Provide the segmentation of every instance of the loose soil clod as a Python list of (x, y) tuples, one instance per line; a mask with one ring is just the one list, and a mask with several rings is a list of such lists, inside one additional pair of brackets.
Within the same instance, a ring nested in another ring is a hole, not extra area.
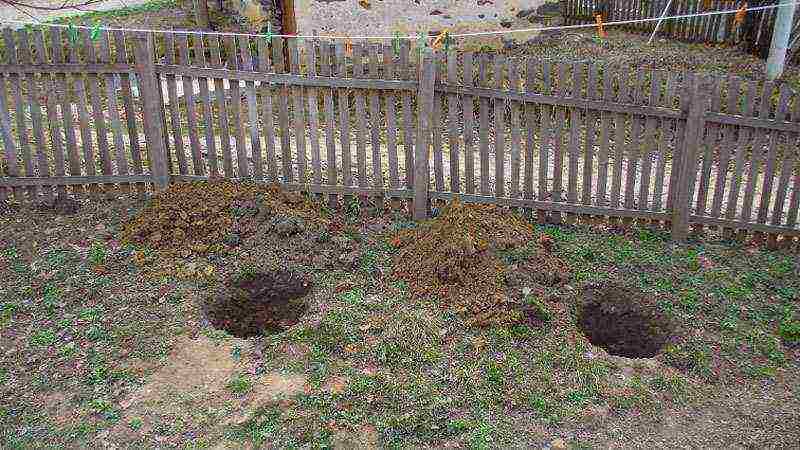
[(235, 278), (225, 285), (225, 291), (212, 298), (204, 307), (206, 316), (215, 328), (225, 330), (236, 337), (247, 338), (267, 333), (278, 333), (295, 324), (306, 310), (305, 303), (296, 300), (308, 294), (312, 286), (309, 280), (291, 271), (279, 271), (264, 273), (245, 273)]
[[(467, 316), (471, 323), (481, 326), (514, 324), (525, 320), (520, 305), (512, 302), (506, 294), (506, 280), (510, 270), (503, 262), (498, 253), (519, 248), (534, 242), (535, 232), (532, 225), (519, 216), (502, 211), (494, 205), (463, 204), (457, 199), (444, 208), (441, 214), (413, 229), (402, 230), (393, 236), (391, 244), (399, 250), (395, 258), (395, 277), (407, 282), (417, 298), (435, 297)], [(529, 260), (537, 271), (548, 272), (554, 267), (563, 268), (563, 263), (539, 246)]]
[(635, 294), (630, 291), (613, 286), (605, 289), (589, 289), (586, 301), (579, 311), (578, 323), (581, 330), (591, 343), (606, 350), (611, 355), (633, 358), (652, 358), (660, 352), (671, 333), (671, 327), (668, 321), (654, 312), (648, 311)]

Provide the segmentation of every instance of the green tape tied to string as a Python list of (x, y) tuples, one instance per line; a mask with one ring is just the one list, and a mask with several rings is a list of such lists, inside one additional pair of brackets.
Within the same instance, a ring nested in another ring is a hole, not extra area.
[(90, 33), (90, 38), (92, 42), (96, 42), (99, 38), (101, 34), (101, 29), (99, 23), (95, 23), (92, 27)]
[(76, 44), (78, 40), (78, 31), (74, 24), (69, 24), (67, 31), (69, 40), (72, 44)]

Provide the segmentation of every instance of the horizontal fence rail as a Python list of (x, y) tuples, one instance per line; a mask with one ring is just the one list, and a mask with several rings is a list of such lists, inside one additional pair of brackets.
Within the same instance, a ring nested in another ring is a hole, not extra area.
[(109, 189), (139, 192), (162, 189), (170, 183), (217, 178), (277, 182), (289, 189), (318, 194), (333, 204), (365, 196), (411, 200), (416, 218), (425, 217), (429, 202), (459, 199), (533, 210), (542, 222), (565, 223), (601, 218), (629, 223), (633, 220), (668, 225), (679, 240), (693, 228), (714, 227), (732, 235), (736, 232), (796, 236), (800, 188), (797, 152), (800, 134), (800, 98), (788, 86), (740, 79), (579, 63), (563, 63), (472, 53), (421, 53), (406, 43), (397, 48), (375, 44), (334, 45), (329, 42), (191, 34), (159, 35), (102, 32), (94, 39), (83, 31), (76, 40), (53, 28), (45, 34), (37, 30), (4, 31), (0, 55), (0, 198), (36, 201), (66, 194), (99, 196)]

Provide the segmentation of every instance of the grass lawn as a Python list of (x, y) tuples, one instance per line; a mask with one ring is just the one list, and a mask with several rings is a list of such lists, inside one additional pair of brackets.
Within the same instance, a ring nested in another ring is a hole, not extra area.
[[(552, 254), (565, 262), (571, 271), (565, 283), (508, 282), (509, 295), (542, 311), (541, 320), (508, 327), (474, 328), (436, 298), (417, 299), (392, 273), (402, 262), (395, 261), (391, 237), (397, 230), (416, 226), (396, 211), (353, 203), (337, 213), (320, 207), (324, 221), (287, 238), (265, 231), (234, 242), (227, 240), (206, 256), (168, 256), (149, 247), (120, 244), (121, 227), (147, 203), (123, 196), (111, 202), (83, 202), (79, 214), (68, 216), (27, 207), (6, 211), (0, 217), (0, 438), (2, 448), (59, 447), (106, 447), (313, 448), (456, 447), (460, 448), (793, 447), (800, 439), (800, 281), (797, 255), (699, 235), (687, 244), (672, 243), (666, 233), (643, 226), (629, 228), (536, 226), (537, 239), (552, 240)], [(237, 273), (289, 268), (310, 278), (314, 288), (304, 300), (308, 310), (298, 323), (278, 334), (240, 339), (212, 327), (202, 309), (207, 298), (227, 289), (227, 278)], [(579, 305), (588, 287), (611, 284), (640, 291), (646, 307), (658, 312), (675, 328), (661, 352), (654, 358), (630, 359), (611, 355), (588, 342), (578, 327)], [(535, 243), (501, 253), (512, 274), (525, 263)]]

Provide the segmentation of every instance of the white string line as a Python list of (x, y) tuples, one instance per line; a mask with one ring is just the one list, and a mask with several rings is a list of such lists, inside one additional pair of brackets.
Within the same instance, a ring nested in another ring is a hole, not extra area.
[[(55, 28), (70, 28), (90, 30), (97, 29), (108, 31), (119, 31), (133, 33), (175, 34), (200, 35), (233, 36), (261, 38), (267, 37), (267, 34), (258, 34), (193, 30), (170, 30), (100, 27), (47, 23), (36, 23), (0, 18), (0, 23), (50, 27)], [(432, 36), (427, 35), (357, 36), (335, 35), (299, 35), (274, 34), (270, 36), (281, 38), (311, 39), (348, 40), (416, 40), (421, 38), (428, 39)], [(450, 34), (452, 38), (500, 35), (525, 32), (567, 30), (590, 28), (596, 28), (598, 24), (582, 24), (527, 28), (522, 29)], [(741, 10), (738, 9), (727, 10), (659, 17), (636, 19), (603, 23), (603, 27), (640, 23), (719, 15), (735, 14)], [(798, 5), (800, 1), (748, 8), (744, 10), (748, 12), (778, 8), (783, 6)]]

